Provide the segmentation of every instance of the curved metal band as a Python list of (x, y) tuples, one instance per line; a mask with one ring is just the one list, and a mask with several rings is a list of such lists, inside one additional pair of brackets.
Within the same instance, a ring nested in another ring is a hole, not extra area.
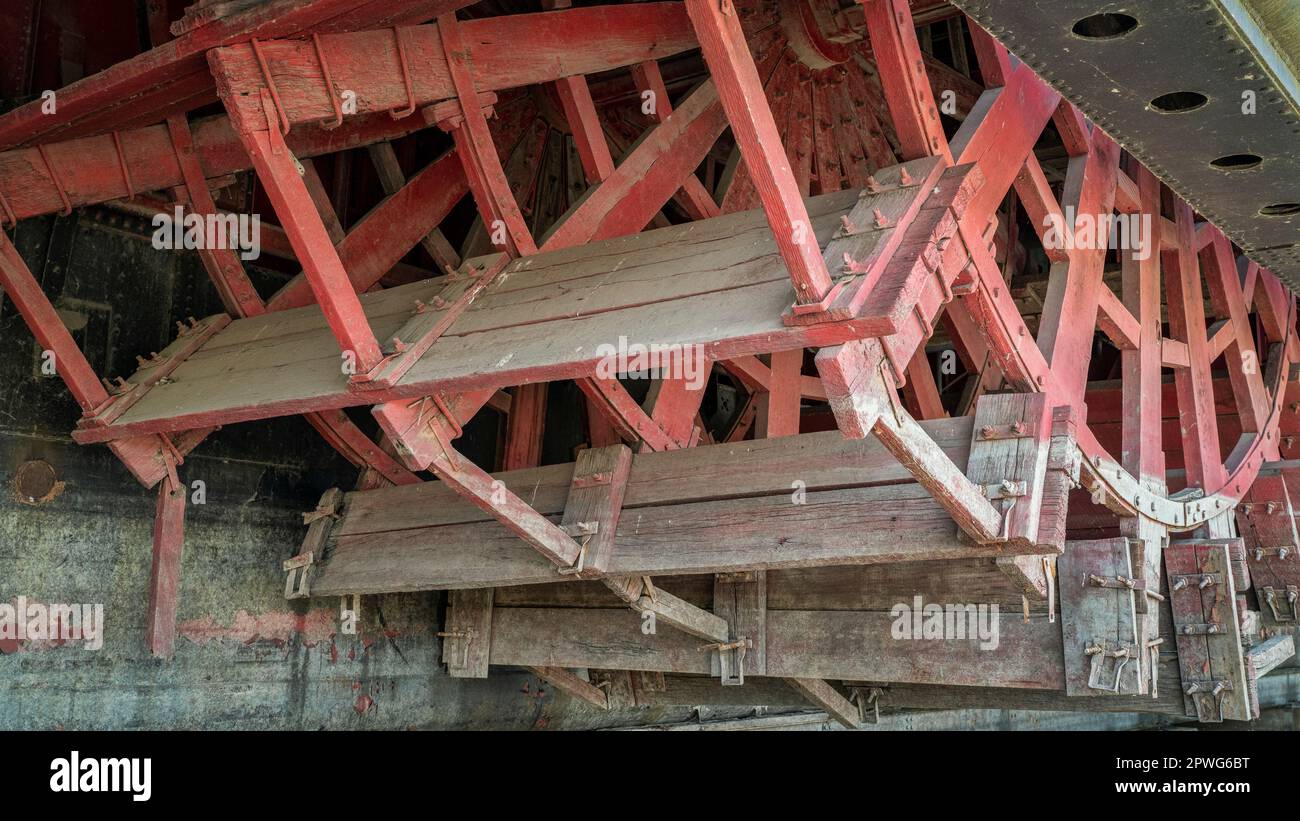
[(282, 104), (267, 61), (257, 38), (250, 38), (250, 43), (262, 74), (264, 83), (270, 93), (280, 124), (282, 134), (286, 136), (290, 133), (291, 126)]
[(341, 125), (344, 117), (341, 105), (335, 90), (330, 70), (324, 53), (319, 34), (313, 32), (312, 39), (315, 51), (321, 70), (327, 93), (334, 111), (334, 120), (321, 120), (319, 124), (324, 129), (331, 130)]
[(53, 166), (49, 158), (44, 145), (38, 145), (37, 149), (45, 165), (47, 171), (64, 205), (63, 211), (60, 212), (60, 216), (69, 216), (72, 212), (72, 205), (60, 179), (55, 171)]
[(393, 27), (393, 32), (404, 85), (409, 103), (405, 109), (393, 109), (388, 112), (393, 119), (402, 119), (415, 112), (416, 102), (403, 38), (398, 27)]

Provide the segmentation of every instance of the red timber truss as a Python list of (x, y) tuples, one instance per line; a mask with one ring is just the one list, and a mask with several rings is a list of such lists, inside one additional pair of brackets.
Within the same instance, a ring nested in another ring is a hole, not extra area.
[[(142, 214), (178, 205), (216, 215), (215, 181), (254, 173), (279, 222), (267, 242), (302, 268), (278, 293), (261, 296), (233, 250), (201, 252), (226, 312), (183, 325), (176, 340), (114, 385), (95, 374), (8, 239), (0, 239), (0, 281), (85, 412), (73, 439), (110, 446), (144, 486), (159, 488), (149, 632), (153, 653), (172, 654), (185, 503), (177, 468), (215, 427), (300, 413), (364, 473), (356, 491), (326, 493), (286, 571), (289, 598), (450, 590), (443, 658), (454, 676), (485, 677), (492, 665), (523, 666), (584, 702), (606, 708), (636, 703), (638, 692), (676, 687), (701, 704), (700, 677), (715, 677), (770, 702), (769, 678), (850, 726), (892, 706), (942, 706), (956, 689), (988, 706), (1155, 710), (1215, 721), (1253, 716), (1255, 680), (1291, 653), (1300, 571), (1290, 483), (1299, 356), (1294, 297), (983, 30), (954, 15), (918, 22), (904, 0), (865, 0), (847, 11), (823, 0), (653, 2), (481, 16), (466, 4), (276, 1), (189, 29), (166, 45), (69, 88), (55, 120), (21, 109), (0, 118), (0, 189), (7, 222), (120, 199)], [(896, 604), (1004, 606), (998, 639), (900, 640)], [(310, 159), (367, 146), (386, 198), (348, 227)], [(575, 380), (588, 437), (571, 463), (541, 464), (554, 381)], [(508, 412), (498, 464), (481, 466), (456, 449), (465, 424), (486, 405)], [(408, 177), (392, 143), (436, 125), (451, 146)], [(640, 367), (609, 364), (622, 342), (674, 356), (643, 393)], [(381, 432), (374, 440), (346, 412), (368, 407)], [(477, 216), (466, 232), (451, 216), (467, 195)], [(219, 98), (226, 114), (190, 120), (185, 113)], [(432, 271), (403, 262), (417, 246), (436, 264)]]

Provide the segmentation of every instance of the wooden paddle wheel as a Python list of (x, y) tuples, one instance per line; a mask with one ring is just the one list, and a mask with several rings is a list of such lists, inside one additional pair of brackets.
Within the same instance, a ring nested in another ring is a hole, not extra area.
[[(85, 413), (72, 438), (110, 447), (144, 486), (158, 489), (149, 639), (155, 655), (172, 654), (185, 512), (183, 460), (216, 427), (300, 414), (362, 472), (356, 489), (327, 492), (283, 569), (290, 600), (448, 589), (442, 659), (454, 677), (487, 677), (493, 665), (525, 668), (599, 709), (650, 703), (784, 705), (808, 700), (851, 727), (893, 707), (977, 706), (1161, 712), (1217, 721), (1257, 716), (1256, 681), (1292, 657), (1300, 568), (1290, 491), (1300, 360), (1293, 293), (989, 33), (946, 3), (696, 0), (533, 9), (517, 3), (272, 0), (247, 8), (200, 3), (167, 44), (61, 91), (57, 113), (41, 114), (39, 101), (0, 117), (0, 201), (8, 222), (121, 198), (142, 215), (171, 210), (220, 215), (211, 190), (254, 175), (279, 224), (262, 226), (266, 252), (296, 261), (302, 271), (273, 293), (257, 287), (234, 249), (200, 250), (226, 312), (181, 325), (175, 341), (111, 384), (94, 373), (11, 243), (0, 238), (0, 281)], [(346, 229), (317, 169), (366, 146), (386, 197)], [(478, 414), (502, 418), (495, 463), (459, 452), (457, 439)], [(964, 619), (991, 611), (993, 633), (966, 634)], [(189, 117), (219, 99), (222, 113)]]

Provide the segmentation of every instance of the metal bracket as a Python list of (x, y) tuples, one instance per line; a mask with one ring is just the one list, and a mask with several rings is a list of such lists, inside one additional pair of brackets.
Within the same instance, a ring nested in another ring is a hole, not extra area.
[(1222, 626), (1217, 623), (1190, 623), (1178, 625), (1176, 630), (1185, 635), (1217, 635), (1223, 632)]
[(1224, 694), (1232, 691), (1233, 687), (1230, 681), (1219, 679), (1210, 679), (1202, 681), (1192, 681), (1184, 687), (1184, 693), (1192, 699), (1197, 715), (1198, 721), (1213, 723), (1223, 722), (1223, 702)]
[[(1118, 642), (1108, 639), (1092, 641), (1085, 649), (1085, 654), (1091, 658), (1091, 664), (1088, 684), (1089, 688), (1115, 693), (1120, 691), (1121, 678), (1127, 665), (1138, 658), (1138, 649), (1136, 645)], [(1114, 674), (1106, 671), (1108, 658), (1111, 662), (1110, 667)]]
[(1215, 573), (1205, 574), (1184, 574), (1174, 576), (1171, 580), (1171, 590), (1176, 591), (1181, 590), (1190, 585), (1203, 590), (1217, 584), (1221, 584), (1223, 580), (1221, 574)]
[(1036, 438), (1036, 432), (1022, 420), (1008, 424), (982, 426), (978, 434), (979, 440), (990, 441), (1027, 438)]
[(1024, 497), (1028, 494), (1027, 482), (1023, 480), (1004, 480), (999, 483), (984, 485), (984, 494), (989, 500), (1010, 499)]
[(1265, 586), (1260, 589), (1260, 599), (1271, 611), (1275, 622), (1293, 622), (1297, 620), (1297, 607), (1300, 602), (1300, 588), (1296, 585), (1288, 585), (1285, 590), (1285, 600), (1290, 605), (1291, 611), (1290, 615), (1284, 615), (1279, 608), (1279, 591), (1270, 586)]
[(879, 687), (851, 687), (850, 692), (850, 702), (856, 704), (858, 708), (860, 723), (878, 724), (880, 719), (880, 702), (885, 690)]
[(709, 644), (700, 646), (700, 651), (717, 651), (719, 655), (720, 680), (723, 686), (739, 686), (744, 684), (744, 660), (748, 650), (752, 648), (752, 640), (743, 637), (730, 642)]
[(436, 634), (440, 638), (456, 639), (462, 641), (462, 660), (459, 668), (463, 669), (468, 667), (468, 659), (470, 646), (476, 634), (472, 628), (454, 631), (441, 631)]
[(392, 28), (404, 86), (408, 99), (407, 107), (402, 109), (390, 109), (389, 114), (395, 120), (400, 120), (412, 114), (417, 107), (405, 45), (400, 28), (395, 26)]
[(1262, 561), (1265, 557), (1275, 555), (1281, 560), (1285, 560), (1289, 557), (1295, 554), (1296, 547), (1288, 544), (1274, 547), (1256, 547), (1253, 552), (1253, 556), (1256, 562)]
[(599, 532), (599, 521), (584, 521), (576, 524), (559, 526), (562, 531), (579, 543), (580, 550), (577, 558), (572, 566), (558, 568), (558, 573), (564, 576), (581, 575), (585, 568), (589, 542), (593, 536)]
[(285, 589), (285, 599), (307, 598), (310, 594), (310, 579), (314, 565), (314, 553), (309, 551), (283, 561), (283, 570), (287, 573)]
[(344, 117), (341, 104), (335, 91), (331, 74), (318, 33), (312, 33), (312, 40), (316, 56), (318, 60), (326, 90), (334, 112), (334, 120), (325, 119), (318, 122), (319, 126), (325, 130), (333, 130), (343, 123)]

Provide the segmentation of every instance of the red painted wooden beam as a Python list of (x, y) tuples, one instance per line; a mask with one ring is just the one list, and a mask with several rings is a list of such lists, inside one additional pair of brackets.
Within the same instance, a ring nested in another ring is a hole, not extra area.
[[(235, 251), (230, 248), (205, 248), (199, 250), (200, 257), (228, 312), (237, 316), (253, 316), (265, 312), (266, 307), (246, 273)], [(176, 158), (184, 180), (184, 197), (193, 213), (204, 216), (215, 215), (217, 210), (207, 184), (207, 178), (195, 153), (192, 136), (184, 115), (169, 117), (167, 122)]]
[[(554, 227), (541, 247), (549, 251), (636, 232), (644, 228), (693, 172), (727, 126), (727, 120), (713, 83), (706, 83), (698, 88), (661, 124), (644, 137), (608, 178), (586, 196)], [(816, 239), (809, 228), (810, 243), (816, 247)]]
[[(386, 274), (447, 215), (469, 190), (462, 165), (455, 151), (445, 154), (414, 176), (396, 193), (386, 199), (354, 225), (336, 249), (355, 291), (366, 292)], [(311, 304), (316, 300), (306, 274), (299, 274), (270, 299), (269, 308), (274, 311)]]
[(343, 354), (344, 362), (353, 374), (364, 374), (378, 365), (383, 355), (351, 283), (297, 168), (296, 163), (280, 132), (269, 93), (263, 88), (265, 112), (262, 122), (245, 120), (245, 112), (238, 108), (230, 110), (236, 127), (247, 147), (258, 174), (304, 269), (307, 279)]
[(547, 404), (548, 383), (534, 383), (517, 387), (514, 391), (507, 426), (504, 453), (502, 459), (502, 470), (510, 470), (540, 465)]
[[(124, 132), (69, 140), (43, 145), (70, 204), (76, 208), (185, 184), (166, 125), (153, 125)], [(357, 116), (331, 132), (313, 125), (296, 128), (285, 140), (296, 156), (306, 158), (395, 139), (433, 124), (422, 113), (397, 122), (385, 114)], [(58, 212), (64, 208), (62, 196), (35, 147), (0, 152), (0, 191), (18, 219)], [(196, 157), (209, 178), (218, 178), (253, 167), (227, 115), (217, 115), (190, 122)]]
[(714, 0), (686, 0), (686, 7), (748, 171), (758, 192), (779, 248), (796, 288), (796, 297), (801, 302), (818, 302), (830, 291), (832, 284), (798, 187), (737, 14), (730, 2), (719, 3)]
[(803, 348), (771, 353), (771, 366), (769, 387), (765, 410), (760, 409), (761, 434), (767, 438), (797, 435), (800, 431), (802, 369), (804, 357)]
[(1191, 207), (1166, 188), (1163, 192), (1165, 210), (1175, 215), (1178, 241), (1177, 247), (1161, 251), (1162, 268), (1166, 271), (1166, 288), (1170, 337), (1186, 343), (1189, 356), (1189, 368), (1175, 370), (1174, 378), (1177, 389), (1184, 455), (1188, 486), (1215, 489), (1221, 485), (1224, 476), (1214, 404), (1205, 320), (1201, 273), (1194, 247), (1194, 219)]
[[(458, 23), (464, 45), (463, 59), (471, 66), (476, 90), (481, 93), (554, 81), (569, 76), (590, 74), (681, 53), (695, 46), (685, 13), (679, 3), (653, 2), (632, 5), (598, 6), (469, 20)], [(355, 91), (358, 113), (405, 109), (413, 103), (417, 108), (458, 97), (437, 24), (403, 28), (401, 54), (391, 29), (322, 36), (320, 51), (330, 69), (333, 89)], [(316, 49), (310, 41), (276, 40), (259, 44), (290, 126), (334, 118), (334, 109)], [(267, 83), (259, 61), (250, 44), (213, 49), (209, 58), (221, 97), (229, 107), (243, 107), (249, 116), (262, 116), (255, 91)], [(402, 52), (409, 70), (402, 70)]]
[(904, 160), (936, 155), (945, 157), (951, 162), (947, 141), (926, 72), (907, 0), (859, 0), (863, 8), (869, 37), (887, 102), (891, 111)]
[(184, 486), (169, 476), (159, 485), (154, 528), (152, 564), (151, 563), (146, 640), (151, 652), (155, 657), (167, 659), (173, 655), (176, 631), (176, 616), (181, 584), (181, 561), (183, 552), (186, 491)]
[[(647, 92), (651, 95), (652, 111), (651, 117), (661, 124), (672, 112), (673, 108), (658, 63), (654, 61), (648, 61), (632, 67), (632, 74), (636, 88), (641, 92), (644, 106)], [(713, 196), (695, 174), (690, 173), (676, 199), (693, 221), (720, 215), (721, 211)]]
[[(1152, 251), (1140, 260), (1134, 250), (1121, 251), (1123, 301), (1138, 323), (1137, 347), (1121, 354), (1122, 376), (1122, 416), (1121, 447), (1123, 467), (1141, 481), (1164, 481), (1164, 455), (1159, 431), (1162, 414), (1162, 395), (1160, 341), (1162, 335), (1160, 274), (1160, 256)], [(1160, 214), (1160, 183), (1147, 168), (1133, 163), (1141, 208), (1147, 214)], [(1102, 403), (1090, 394), (1085, 395), (1090, 423), (1104, 418)]]
[(575, 76), (559, 79), (555, 85), (567, 121), (570, 127), (588, 185), (593, 185), (611, 176), (615, 167), (591, 93), (585, 77)]
[(624, 440), (641, 443), (641, 450), (652, 451), (672, 450), (684, 447), (687, 443), (674, 440), (631, 396), (617, 379), (609, 378), (576, 379), (576, 383), (589, 400), (617, 429)]
[(441, 38), (447, 68), (459, 103), (458, 114), (452, 116), (450, 126), (467, 180), (493, 244), (513, 257), (536, 253), (537, 248), (507, 179), (481, 106), (475, 79), (467, 62), (468, 49), (459, 23), (453, 14), (439, 17), (437, 30)]
[(248, 42), (250, 38), (290, 37), (310, 31), (343, 31), (415, 23), (471, 4), (471, 0), (418, 0), (396, 4), (386, 0), (273, 0), (200, 26), (165, 44), (57, 91), (57, 110), (49, 115), (42, 110), (43, 100), (36, 100), (0, 117), (0, 148), (82, 136), (163, 120), (167, 115), (208, 105), (217, 99), (204, 55), (213, 48)]

